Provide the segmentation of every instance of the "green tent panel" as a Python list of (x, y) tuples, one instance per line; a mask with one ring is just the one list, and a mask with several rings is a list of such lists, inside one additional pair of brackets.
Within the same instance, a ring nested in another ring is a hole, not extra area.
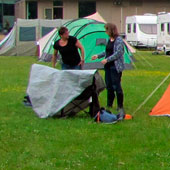
[[(105, 33), (105, 29), (104, 27), (105, 23), (96, 21), (96, 20), (91, 19), (81, 18), (80, 19), (72, 20), (68, 22), (67, 22), (62, 26), (66, 26), (68, 28), (69, 32), (70, 35), (74, 36), (81, 42), (84, 47), (85, 51), (85, 69), (92, 69), (103, 68), (103, 66), (100, 61), (103, 59), (91, 60), (91, 58), (94, 54), (98, 54), (105, 50), (106, 45), (109, 38), (107, 34)], [(58, 39), (59, 39), (58, 31), (57, 30), (50, 39), (43, 50), (41, 59), (46, 61), (50, 59), (54, 51), (53, 46), (54, 42)], [(124, 57), (125, 65), (129, 65), (128, 66), (129, 69), (131, 65), (131, 61), (132, 61), (130, 57), (133, 55), (131, 53), (125, 44), (124, 47), (124, 51), (125, 49)]]
[(16, 0), (0, 0), (0, 3), (3, 4), (15, 4)]

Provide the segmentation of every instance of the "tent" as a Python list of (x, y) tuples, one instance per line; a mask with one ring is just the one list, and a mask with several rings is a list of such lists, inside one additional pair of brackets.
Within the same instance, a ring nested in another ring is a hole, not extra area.
[(38, 56), (41, 56), (42, 55), (42, 51), (44, 48), (46, 44), (50, 38), (52, 36), (56, 33), (57, 29), (58, 28), (54, 28), (53, 30), (41, 38), (37, 41), (38, 53), (39, 51)]
[(168, 87), (161, 98), (151, 111), (149, 114), (151, 116), (170, 116), (170, 84)]
[(9, 33), (0, 43), (0, 55), (9, 56), (35, 56), (37, 48), (36, 47), (36, 43), (40, 38), (44, 36), (55, 28), (58, 27), (59, 27), (69, 20), (63, 20), (59, 19), (53, 20), (33, 19), (32, 20), (24, 19), (17, 19), (17, 20), (12, 29)]
[(85, 17), (84, 18), (96, 20), (96, 21), (106, 23), (105, 19), (97, 12), (93, 14)]
[[(72, 112), (76, 113), (84, 109), (93, 103), (97, 104), (92, 106), (94, 110), (96, 105), (100, 110), (99, 106), (99, 102), (93, 102), (98, 100), (98, 95), (105, 87), (104, 81), (100, 75), (96, 70), (59, 70), (46, 66), (38, 64), (33, 64), (31, 70), (28, 87), (27, 89), (27, 93), (31, 101), (32, 107), (39, 118), (45, 118), (60, 115), (62, 114), (67, 115)], [(97, 113), (98, 109), (93, 111)], [(94, 116), (93, 114), (90, 116)]]
[[(108, 36), (105, 32), (105, 28), (104, 27), (105, 23), (104, 22), (100, 22), (96, 20), (87, 18), (81, 18), (73, 20), (72, 20), (64, 24), (68, 29), (70, 33), (70, 35), (75, 36), (81, 42), (85, 49), (85, 64), (84, 69), (92, 69), (103, 68), (103, 66), (100, 61), (103, 59), (101, 59), (93, 60), (92, 62), (91, 57), (91, 56), (95, 54), (97, 54), (105, 50), (105, 47), (107, 43), (109, 37)], [(40, 56), (40, 60), (47, 61), (52, 58), (53, 50), (53, 45), (56, 40), (59, 39), (58, 31), (56, 29), (56, 31), (50, 39), (42, 51), (42, 55)], [(124, 56), (126, 68), (130, 68), (131, 66), (132, 59), (131, 58), (132, 54), (126, 44), (124, 44), (125, 53)]]

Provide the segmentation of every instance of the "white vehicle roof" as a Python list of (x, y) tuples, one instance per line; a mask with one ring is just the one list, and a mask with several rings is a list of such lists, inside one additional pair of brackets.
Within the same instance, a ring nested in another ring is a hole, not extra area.
[(145, 24), (157, 24), (157, 16), (155, 15), (135, 15), (133, 16), (127, 16), (126, 19), (126, 23), (130, 23)]
[(158, 23), (163, 23), (170, 22), (170, 13), (165, 13), (161, 12), (163, 13), (158, 13)]

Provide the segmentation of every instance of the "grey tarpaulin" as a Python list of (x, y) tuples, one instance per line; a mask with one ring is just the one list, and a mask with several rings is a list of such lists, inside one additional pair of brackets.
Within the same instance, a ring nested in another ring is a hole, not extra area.
[[(69, 109), (72, 108), (72, 104), (73, 106), (72, 100), (75, 104), (74, 98), (75, 99), (87, 88), (92, 85), (94, 78), (95, 80), (96, 89), (98, 93), (102, 91), (105, 87), (104, 82), (97, 70), (59, 70), (46, 66), (38, 64), (33, 64), (31, 69), (28, 87), (27, 88), (27, 93), (30, 98), (32, 105), (33, 109), (40, 118), (45, 118), (61, 114), (61, 111), (64, 107), (64, 110), (69, 112)], [(85, 108), (89, 105), (90, 99), (89, 99), (82, 103), (84, 104), (77, 103), (80, 107), (73, 108), (75, 112), (79, 112), (80, 110)]]

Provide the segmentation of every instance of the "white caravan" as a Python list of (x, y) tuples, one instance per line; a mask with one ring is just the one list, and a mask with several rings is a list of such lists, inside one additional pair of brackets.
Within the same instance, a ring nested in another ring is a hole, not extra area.
[(158, 13), (158, 17), (157, 32), (157, 39), (158, 37), (157, 44), (157, 50), (160, 50), (165, 52), (165, 54), (170, 54), (170, 13), (169, 13), (161, 12), (163, 13)]
[(138, 47), (156, 47), (157, 45), (157, 16), (153, 14), (143, 14), (145, 15), (141, 15), (127, 16), (126, 19), (126, 40), (128, 42), (133, 46)]

